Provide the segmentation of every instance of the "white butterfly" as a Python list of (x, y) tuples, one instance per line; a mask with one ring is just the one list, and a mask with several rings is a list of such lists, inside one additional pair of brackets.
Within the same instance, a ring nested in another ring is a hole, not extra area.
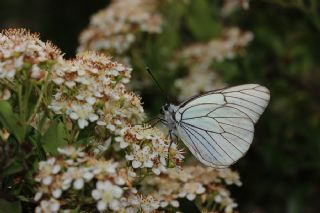
[(252, 143), (254, 131), (254, 124), (256, 123), (268, 104), (270, 97), (270, 93), (267, 88), (256, 84), (246, 84), (242, 85), (208, 92), (204, 94), (192, 97), (177, 106), (170, 104), (165, 104), (162, 108), (164, 115), (164, 123), (168, 126), (170, 136), (175, 135), (179, 137), (185, 144), (196, 158), (205, 165), (218, 168), (222, 168), (227, 167), (234, 163), (246, 153)]

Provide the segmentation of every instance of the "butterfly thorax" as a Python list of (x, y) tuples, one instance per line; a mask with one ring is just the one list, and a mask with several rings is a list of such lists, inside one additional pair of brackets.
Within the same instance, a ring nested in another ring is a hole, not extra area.
[(165, 104), (162, 108), (162, 110), (164, 114), (164, 118), (167, 123), (166, 122), (167, 127), (171, 130), (175, 130), (176, 128), (176, 122), (177, 122), (175, 118), (175, 112), (177, 107), (175, 105), (171, 104)]

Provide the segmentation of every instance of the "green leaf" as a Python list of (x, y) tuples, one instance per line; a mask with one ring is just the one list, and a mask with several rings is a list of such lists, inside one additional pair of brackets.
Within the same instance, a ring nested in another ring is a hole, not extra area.
[(44, 62), (41, 62), (39, 65), (39, 67), (43, 70), (51, 70), (52, 66), (56, 63), (55, 62), (54, 60), (48, 60)]
[(17, 198), (21, 201), (26, 202), (30, 202), (30, 199), (23, 195), (18, 195)]
[(22, 124), (19, 122), (17, 114), (14, 113), (12, 109), (12, 107), (9, 102), (5, 101), (0, 101), (0, 122), (3, 126), (5, 128), (17, 138), (20, 142), (23, 140), (24, 136), (24, 130)]
[(0, 213), (18, 213), (22, 212), (21, 205), (22, 204), (18, 201), (14, 202), (9, 202), (3, 199), (0, 199)]
[(168, 21), (164, 22), (163, 31), (164, 32), (157, 35), (157, 39), (156, 42), (152, 41), (151, 42), (153, 43), (147, 44), (147, 47), (156, 43), (156, 49), (155, 51), (160, 53), (160, 54), (170, 58), (162, 58), (159, 60), (161, 60), (160, 64), (161, 66), (163, 64), (163, 60), (168, 60), (172, 57), (172, 53), (177, 50), (176, 49), (180, 41), (179, 33), (181, 22), (182, 16), (186, 13), (186, 9), (187, 9), (186, 5), (179, 2), (172, 2), (169, 4), (165, 6), (167, 7), (164, 7), (162, 12), (166, 18), (166, 19)]
[(189, 14), (186, 17), (187, 26), (189, 27), (194, 36), (198, 39), (209, 39), (213, 37), (217, 36), (221, 33), (222, 29), (221, 22), (214, 17), (212, 13), (214, 8), (210, 6), (210, 5), (207, 1), (203, 0), (199, 0), (195, 1), (191, 1), (190, 4)]
[(52, 154), (56, 154), (58, 153), (57, 150), (58, 147), (65, 146), (67, 143), (67, 132), (65, 127), (63, 123), (57, 120), (55, 120), (48, 129), (46, 133), (42, 136), (41, 141), (46, 151)]
[(13, 161), (7, 166), (6, 167), (1, 175), (3, 177), (5, 177), (16, 173), (21, 171), (23, 168), (21, 164), (17, 161)]

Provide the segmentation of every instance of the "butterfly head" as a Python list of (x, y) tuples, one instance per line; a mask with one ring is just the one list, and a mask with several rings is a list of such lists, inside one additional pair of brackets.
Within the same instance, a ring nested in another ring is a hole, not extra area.
[(160, 112), (160, 113), (164, 115), (169, 114), (175, 113), (174, 112), (175, 106), (172, 104), (167, 103), (161, 107)]
[(167, 103), (161, 107), (160, 112), (161, 114), (165, 114), (166, 111), (168, 111), (170, 104)]
[(173, 129), (175, 126), (175, 121), (176, 123), (175, 116), (175, 111), (176, 107), (175, 105), (166, 103), (166, 104), (162, 106), (161, 110), (161, 114), (165, 115), (164, 116), (164, 120), (166, 120), (167, 124), (167, 126), (171, 129)]

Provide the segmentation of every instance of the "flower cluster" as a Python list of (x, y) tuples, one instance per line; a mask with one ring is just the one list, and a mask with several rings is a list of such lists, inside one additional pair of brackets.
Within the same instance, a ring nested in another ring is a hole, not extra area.
[[(132, 186), (133, 179), (136, 175), (134, 172), (122, 167), (120, 163), (109, 160), (99, 159), (89, 155), (80, 148), (75, 148), (72, 146), (59, 149), (60, 157), (52, 157), (45, 161), (39, 162), (39, 171), (35, 179), (39, 185), (34, 199), (39, 204), (36, 208), (36, 212), (57, 212), (60, 210), (68, 210), (76, 207), (71, 205), (79, 205), (84, 206), (95, 203), (97, 210), (101, 212), (108, 210), (111, 211), (127, 212), (127, 210), (132, 209), (138, 210), (146, 208), (146, 198), (137, 194), (137, 190)], [(76, 202), (80, 200), (82, 202)]]
[[(124, 212), (151, 212), (158, 209), (174, 209), (178, 210), (180, 204), (178, 199), (184, 198), (193, 201), (198, 198), (202, 204), (209, 206), (215, 203), (217, 209), (224, 209), (225, 212), (232, 212), (237, 205), (230, 196), (230, 193), (224, 185), (233, 185), (241, 186), (238, 174), (228, 169), (224, 169), (216, 170), (212, 168), (205, 168), (201, 166), (187, 166), (182, 170), (172, 169), (167, 169), (159, 176), (149, 176), (143, 179), (134, 170), (122, 163), (95, 157), (90, 155), (82, 149), (69, 146), (58, 150), (60, 154), (58, 157), (52, 157), (45, 161), (39, 162), (39, 170), (35, 179), (38, 183), (37, 192), (34, 199), (38, 204), (35, 212), (57, 212), (60, 210), (69, 210), (78, 207), (90, 205), (94, 203), (97, 210), (101, 212), (105, 211)], [(141, 178), (141, 182), (135, 182)], [(138, 183), (138, 187), (134, 185)]]
[(158, 3), (156, 0), (114, 0), (110, 5), (93, 16), (91, 19), (89, 27), (80, 34), (80, 44), (79, 51), (88, 50), (96, 50), (121, 54), (127, 50), (135, 40), (138, 32), (159, 33), (162, 31), (162, 18), (155, 10)]
[(9, 100), (11, 93), (15, 88), (15, 84), (30, 78), (35, 81), (39, 81), (43, 79), (48, 75), (49, 67), (57, 58), (61, 57), (61, 51), (49, 42), (42, 42), (37, 34), (32, 34), (28, 31), (24, 29), (9, 29), (1, 32), (0, 35), (0, 79), (1, 83), (0, 88), (0, 100)]
[[(180, 99), (182, 100), (193, 95), (198, 94), (202, 92), (211, 90), (223, 87), (224, 85), (217, 74), (213, 71), (210, 67), (213, 62), (220, 62), (226, 59), (233, 59), (236, 55), (242, 51), (245, 46), (253, 39), (253, 34), (250, 32), (243, 32), (239, 29), (234, 27), (235, 28), (229, 28), (224, 31), (222, 38), (212, 40), (208, 43), (194, 44), (184, 49), (178, 53), (178, 58), (190, 69), (189, 75), (182, 79), (178, 79), (175, 83), (177, 87), (181, 90)], [(184, 86), (188, 84), (188, 87)]]
[(234, 27), (230, 28), (226, 28), (221, 38), (212, 40), (209, 43), (197, 44), (192, 45), (186, 48), (179, 53), (179, 57), (185, 60), (188, 65), (189, 65), (195, 62), (208, 63), (212, 63), (212, 61), (216, 61), (220, 62), (226, 59), (233, 59), (236, 55), (238, 53), (253, 39), (253, 34), (250, 32), (242, 32), (239, 28)]
[(178, 148), (175, 142), (170, 142), (169, 138), (164, 135), (161, 131), (155, 128), (148, 126), (134, 126), (134, 127), (123, 129), (122, 134), (118, 137), (115, 138), (121, 148), (126, 150), (126, 160), (130, 161), (133, 169), (143, 168), (150, 169), (154, 174), (158, 175), (161, 173), (166, 171), (168, 167), (179, 167), (181, 164), (184, 157), (182, 156), (183, 151)]
[(231, 14), (234, 11), (239, 8), (244, 8), (242, 9), (248, 10), (249, 8), (249, 0), (224, 0), (222, 9), (221, 11), (223, 16), (227, 16)]
[(54, 67), (54, 71), (52, 74), (52, 80), (57, 86), (53, 100), (49, 107), (57, 114), (65, 114), (71, 119), (77, 122), (81, 130), (90, 124), (88, 122), (93, 122), (100, 126), (104, 126), (110, 130), (110, 132), (115, 132), (119, 131), (131, 123), (141, 122), (143, 118), (143, 109), (141, 105), (140, 98), (134, 94), (126, 91), (124, 84), (129, 83), (131, 69), (124, 66), (116, 62), (111, 61), (111, 59), (103, 55), (99, 55), (92, 52), (88, 52), (81, 55), (79, 54), (75, 60), (60, 60)]
[[(203, 204), (215, 202), (229, 213), (236, 206), (223, 184), (241, 184), (237, 174), (228, 170), (220, 170), (191, 166), (182, 167), (183, 151), (161, 131), (153, 127), (136, 125), (143, 121), (144, 115), (140, 98), (132, 92), (128, 92), (125, 86), (130, 80), (131, 74), (131, 69), (103, 55), (90, 52), (79, 54), (75, 59), (65, 60), (59, 50), (50, 43), (44, 43), (35, 35), (23, 30), (8, 30), (0, 33), (0, 100), (12, 100), (12, 107), (16, 102), (16, 98), (10, 98), (16, 84), (23, 90), (18, 99), (22, 97), (25, 102), (22, 106), (28, 106), (30, 101), (36, 101), (35, 107), (31, 110), (33, 114), (28, 119), (19, 122), (37, 129), (29, 134), (37, 134), (37, 137), (27, 135), (26, 138), (40, 138), (41, 142), (32, 143), (34, 150), (44, 150), (47, 160), (38, 162), (38, 169), (35, 173), (36, 191), (34, 198), (36, 205), (36, 212), (64, 212), (79, 210), (83, 211), (116, 212), (145, 212), (179, 210), (179, 198), (184, 198), (190, 200), (200, 199)], [(59, 144), (68, 141), (71, 145), (58, 148), (58, 155), (50, 151), (58, 147), (49, 148), (42, 145), (43, 140), (53, 141)], [(0, 139), (5, 141), (9, 136), (13, 141), (16, 136), (14, 131), (1, 127), (0, 132)], [(49, 131), (53, 120), (59, 120), (59, 126), (63, 131), (57, 131), (53, 134)], [(100, 147), (95, 141), (101, 141), (102, 150), (107, 152), (97, 154)], [(23, 96), (25, 91), (30, 87), (29, 96)], [(84, 148), (75, 144), (85, 144)], [(121, 5), (120, 1), (111, 3)], [(213, 195), (215, 200), (209, 200)]]
[(222, 169), (218, 170), (211, 168), (205, 168), (201, 166), (186, 166), (182, 171), (178, 171), (175, 169), (170, 169), (164, 174), (158, 177), (146, 178), (142, 183), (142, 191), (154, 190), (150, 193), (160, 202), (160, 207), (165, 208), (169, 207), (177, 208), (180, 206), (178, 199), (185, 198), (191, 201), (198, 199), (207, 206), (216, 203), (217, 205), (215, 210), (222, 209), (226, 212), (233, 212), (233, 210), (237, 205), (230, 196), (230, 193), (223, 184), (241, 186), (241, 183), (239, 179), (239, 175), (229, 169)]

